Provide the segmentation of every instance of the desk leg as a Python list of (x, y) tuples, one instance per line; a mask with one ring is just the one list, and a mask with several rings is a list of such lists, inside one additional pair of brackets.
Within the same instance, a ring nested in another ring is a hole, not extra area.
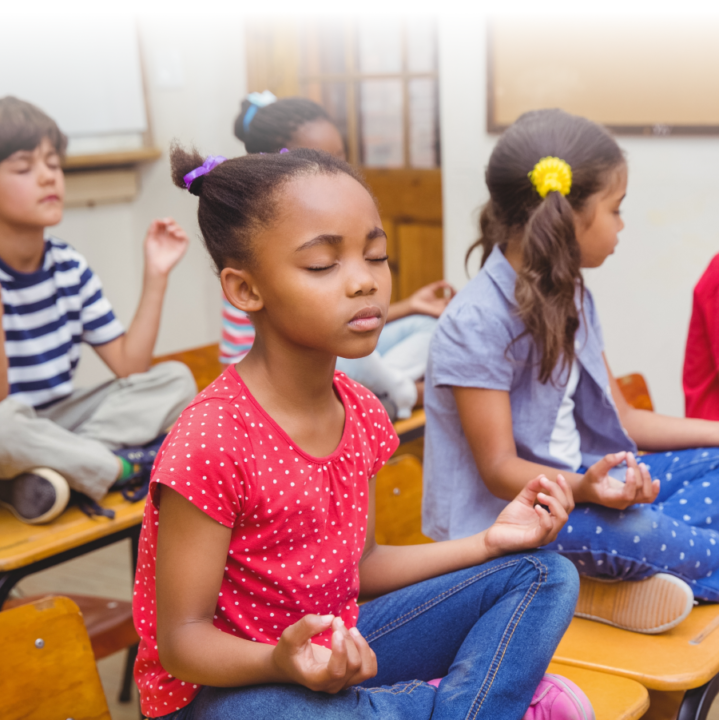
[[(118, 701), (125, 704), (131, 700), (131, 690), (134, 679), (133, 674), (134, 665), (138, 651), (138, 645), (136, 644), (128, 648), (123, 679)], [(132, 585), (134, 594), (134, 584), (139, 552), (139, 532), (130, 536), (131, 544), (131, 553), (132, 561), (131, 565), (132, 571)]]
[(0, 610), (8, 598), (13, 587), (27, 574), (21, 570), (15, 570), (2, 573), (0, 573)]
[(713, 702), (719, 691), (719, 675), (716, 675), (714, 678), (704, 685), (686, 692), (684, 699), (678, 713), (677, 720), (706, 720), (708, 714)]

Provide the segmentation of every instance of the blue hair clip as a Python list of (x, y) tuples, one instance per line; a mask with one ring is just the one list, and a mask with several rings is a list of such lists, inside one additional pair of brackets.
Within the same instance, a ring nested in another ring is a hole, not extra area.
[(247, 99), (251, 104), (244, 116), (243, 123), (243, 128), (246, 134), (248, 130), (251, 122), (259, 108), (272, 104), (277, 101), (277, 97), (269, 90), (266, 90), (261, 93), (256, 92), (250, 93), (247, 97)]

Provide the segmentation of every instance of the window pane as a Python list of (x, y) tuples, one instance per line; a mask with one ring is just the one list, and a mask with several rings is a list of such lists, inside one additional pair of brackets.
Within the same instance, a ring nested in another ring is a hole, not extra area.
[(345, 33), (345, 26), (341, 21), (327, 22), (308, 22), (300, 24), (300, 75), (304, 77), (322, 74), (341, 74), (346, 72)]
[(437, 88), (435, 79), (412, 79), (408, 82), (410, 131), (409, 144), (410, 166), (417, 168), (430, 168), (438, 166)]
[(406, 26), (407, 58), (407, 72), (434, 72), (437, 66), (436, 55), (436, 18), (426, 17), (428, 18), (414, 18), (407, 21)]
[(375, 74), (398, 73), (402, 71), (402, 37), (400, 21), (389, 18), (377, 18), (365, 17), (357, 21), (357, 46), (358, 68), (361, 73)]
[(403, 115), (402, 84), (401, 80), (369, 80), (360, 83), (360, 113), (362, 156), (362, 164), (369, 167), (404, 167), (403, 146)]
[(347, 85), (343, 82), (329, 82), (323, 83), (322, 90), (322, 99), (320, 103), (327, 112), (332, 120), (339, 130), (344, 142), (346, 153), (348, 148), (348, 122), (347, 99)]

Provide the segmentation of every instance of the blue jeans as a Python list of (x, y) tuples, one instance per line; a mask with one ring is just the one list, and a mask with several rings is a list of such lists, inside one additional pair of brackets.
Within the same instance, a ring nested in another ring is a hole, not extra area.
[(411, 410), (417, 399), (417, 394), (414, 382), (424, 378), (429, 352), (429, 344), (437, 319), (423, 315), (411, 315), (386, 324), (380, 335), (375, 351), (367, 357), (354, 359), (338, 358), (336, 368), (377, 394), (380, 399), (387, 398), (393, 402), (397, 409), (397, 417), (409, 417)]
[[(484, 564), (431, 579), (389, 594), (361, 606), (358, 627), (377, 655), (378, 676), (334, 695), (317, 692), (295, 685), (268, 685), (237, 688), (204, 687), (187, 707), (164, 718), (175, 720), (342, 720), (451, 720), (475, 718), (521, 720), (553, 654), (572, 617), (578, 592), (578, 577), (573, 565), (557, 554), (539, 551), (530, 554), (507, 556)], [(424, 682), (438, 677), (445, 677), (438, 689)]]
[(661, 479), (661, 489), (657, 500), (651, 505), (635, 505), (621, 512), (593, 504), (577, 505), (555, 542), (546, 547), (561, 553), (575, 564), (582, 575), (627, 580), (639, 580), (664, 571), (680, 578), (690, 585), (696, 598), (719, 603), (719, 533), (713, 527), (719, 528), (719, 448), (700, 448), (646, 455), (640, 458), (649, 468), (652, 478)]

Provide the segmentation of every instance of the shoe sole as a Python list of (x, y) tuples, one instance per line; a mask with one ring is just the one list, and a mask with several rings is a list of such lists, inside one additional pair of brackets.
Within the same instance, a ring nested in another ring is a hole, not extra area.
[(50, 522), (60, 515), (68, 505), (70, 497), (70, 488), (65, 478), (55, 471), (49, 468), (35, 468), (26, 472), (41, 476), (51, 484), (55, 491), (55, 501), (51, 508), (41, 515), (35, 518), (27, 518), (20, 514), (12, 504), (0, 500), (0, 505), (7, 507), (17, 519), (26, 524), (42, 524)]
[(626, 630), (647, 634), (663, 633), (681, 623), (690, 613), (694, 603), (693, 593), (688, 585), (677, 577), (665, 573), (661, 573), (644, 580), (632, 581), (608, 582), (586, 577), (581, 578), (579, 595), (575, 615), (580, 617), (605, 623)]

